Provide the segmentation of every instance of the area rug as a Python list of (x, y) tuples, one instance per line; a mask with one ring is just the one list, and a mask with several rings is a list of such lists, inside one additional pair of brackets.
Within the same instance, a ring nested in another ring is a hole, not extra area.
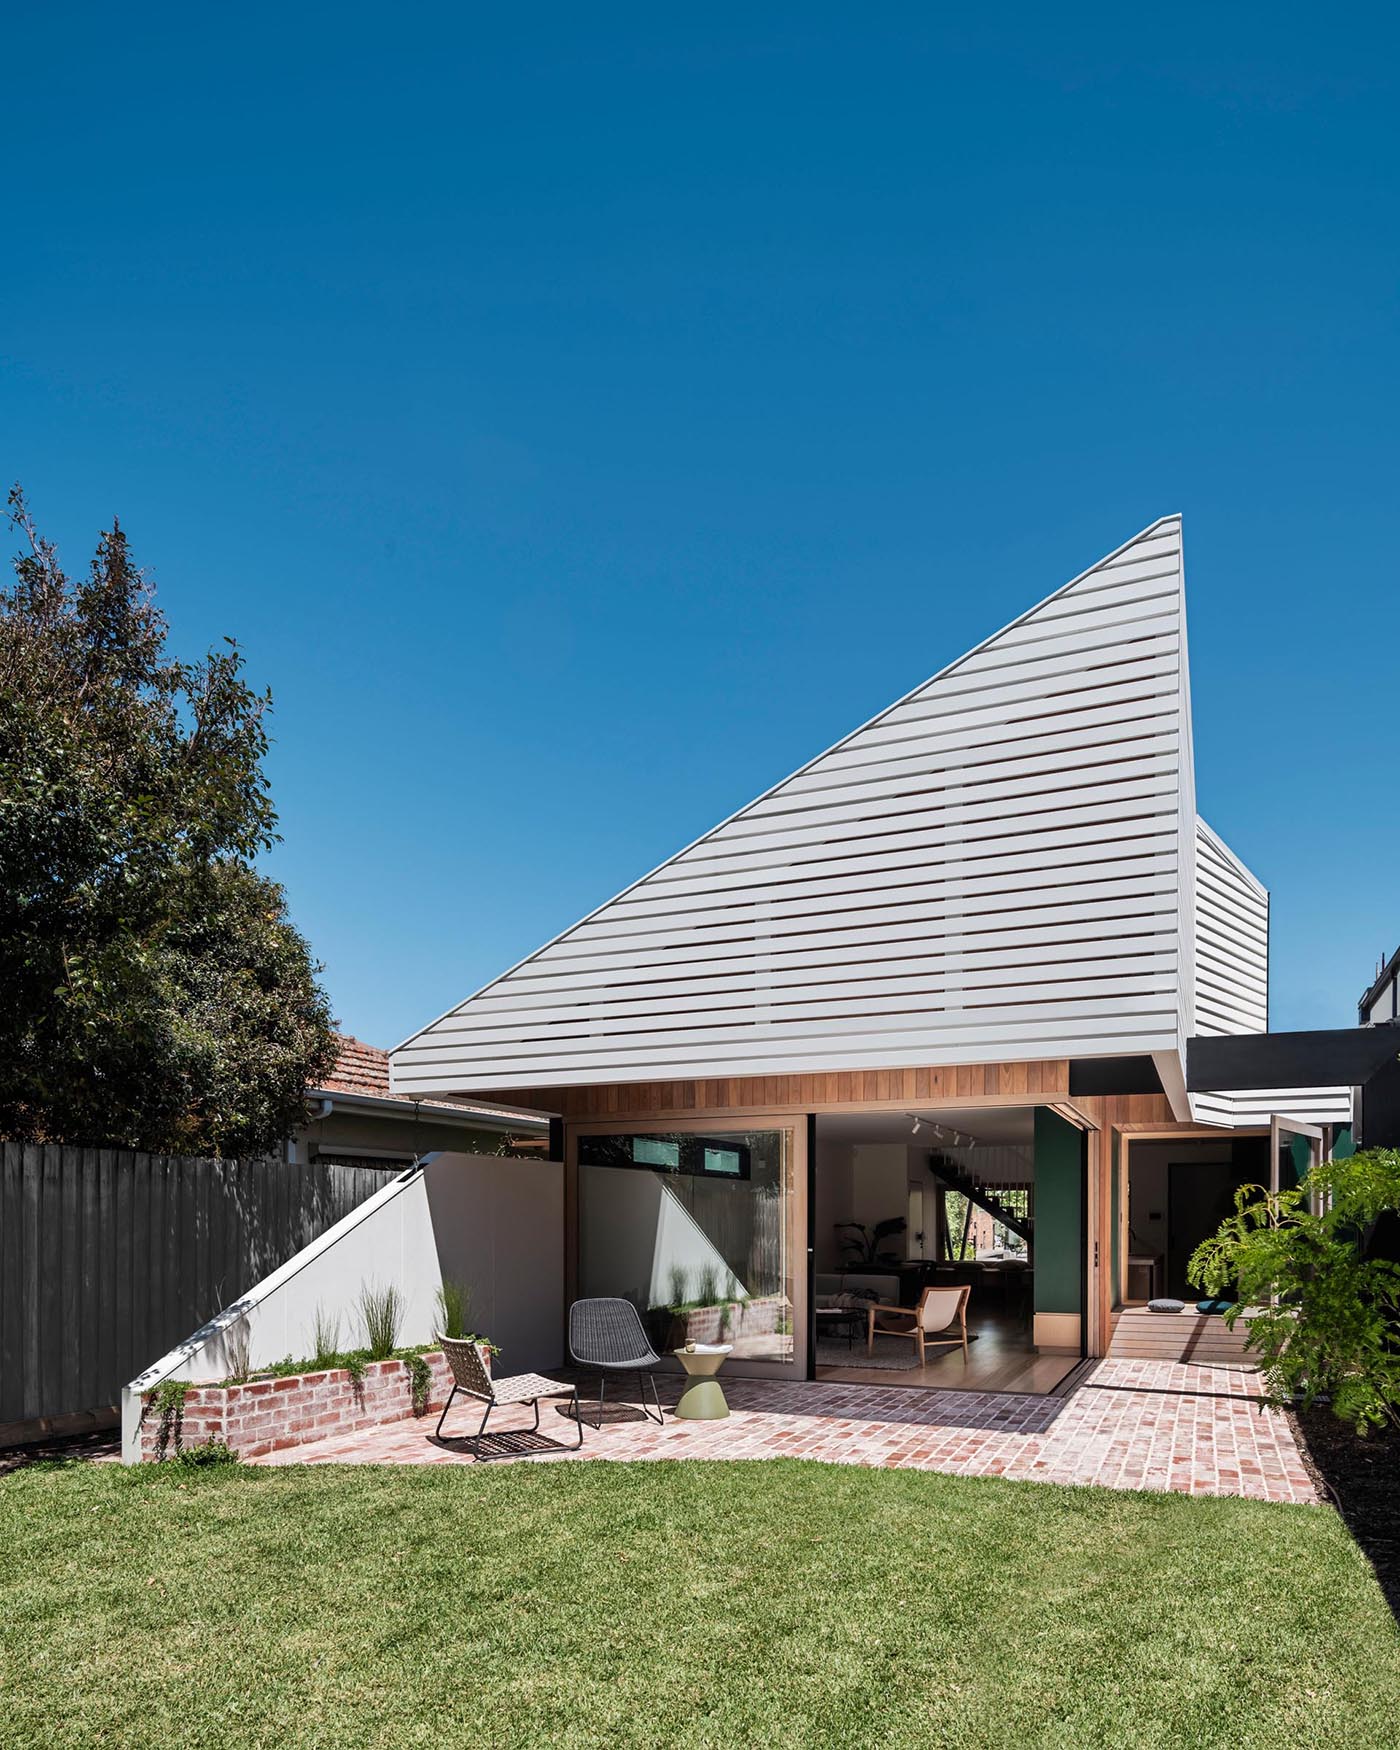
[[(874, 1354), (867, 1354), (865, 1338), (858, 1338), (849, 1348), (842, 1339), (819, 1338), (816, 1350), (817, 1366), (898, 1371), (914, 1370), (919, 1362), (914, 1345), (906, 1340), (882, 1339), (877, 1335)], [(941, 1348), (929, 1351), (929, 1362), (953, 1353), (952, 1349)], [(969, 1343), (976, 1341), (977, 1333), (968, 1332)]]
[(848, 1347), (843, 1340), (818, 1340), (816, 1356), (818, 1366), (861, 1368), (904, 1371), (913, 1369), (917, 1363), (917, 1356), (912, 1344), (907, 1342), (897, 1347), (887, 1347), (878, 1342), (872, 1355), (867, 1354), (864, 1339)]

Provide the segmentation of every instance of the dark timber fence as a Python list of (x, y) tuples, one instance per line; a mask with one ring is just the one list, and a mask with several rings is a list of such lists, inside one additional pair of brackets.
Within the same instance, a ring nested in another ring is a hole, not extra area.
[(0, 1155), (0, 1445), (52, 1430), (111, 1423), (124, 1384), (395, 1177), (399, 1169), (324, 1163), (290, 1164), (275, 1159), (217, 1160), (65, 1146), (34, 1146), (5, 1142)]

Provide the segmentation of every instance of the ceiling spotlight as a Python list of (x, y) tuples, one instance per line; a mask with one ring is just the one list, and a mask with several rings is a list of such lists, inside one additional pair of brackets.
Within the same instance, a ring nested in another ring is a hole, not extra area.
[(918, 1135), (923, 1127), (923, 1123), (922, 1119), (915, 1115), (905, 1115), (911, 1117), (912, 1121), (911, 1126), (911, 1135)]

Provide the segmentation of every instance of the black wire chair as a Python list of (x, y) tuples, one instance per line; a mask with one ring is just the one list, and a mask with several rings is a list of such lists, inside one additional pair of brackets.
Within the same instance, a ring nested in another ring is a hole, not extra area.
[[(598, 1424), (602, 1423), (606, 1377), (611, 1374), (636, 1374), (641, 1408), (649, 1420), (665, 1424), (653, 1371), (662, 1361), (648, 1339), (635, 1306), (628, 1300), (616, 1298), (594, 1298), (574, 1301), (569, 1313), (569, 1348), (572, 1361), (585, 1372), (597, 1372), (599, 1380)], [(650, 1382), (655, 1414), (646, 1402), (641, 1386), (644, 1379)]]

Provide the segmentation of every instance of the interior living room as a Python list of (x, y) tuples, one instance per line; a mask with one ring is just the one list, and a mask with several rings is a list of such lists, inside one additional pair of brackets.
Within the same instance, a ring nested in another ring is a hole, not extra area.
[(1079, 1353), (1037, 1350), (1033, 1338), (1035, 1298), (1035, 1109), (1029, 1106), (821, 1115), (815, 1129), (813, 1310), (816, 1377), (827, 1380), (989, 1391), (1053, 1392), (1080, 1366)]

